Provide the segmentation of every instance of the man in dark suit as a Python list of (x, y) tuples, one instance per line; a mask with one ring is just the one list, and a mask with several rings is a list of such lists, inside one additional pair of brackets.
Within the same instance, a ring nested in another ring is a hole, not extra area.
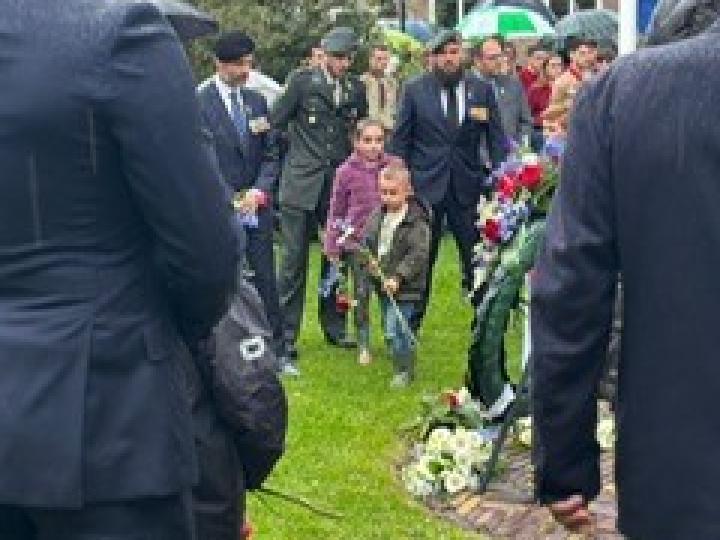
[(595, 438), (597, 384), (602, 374), (612, 315), (617, 271), (623, 274), (624, 316), (616, 416), (617, 420), (616, 477), (618, 493), (620, 531), (631, 539), (663, 539), (720, 538), (720, 467), (717, 460), (720, 431), (715, 413), (720, 387), (720, 369), (717, 362), (720, 338), (717, 328), (720, 245), (718, 121), (715, 104), (720, 83), (720, 23), (716, 22), (705, 35), (622, 58), (579, 93), (572, 118), (561, 183), (548, 222), (547, 238), (532, 281), (533, 394), (536, 431), (536, 487), (539, 500), (549, 504), (556, 517), (572, 529), (588, 526), (591, 520), (587, 505), (599, 492), (598, 447)]
[[(324, 66), (299, 70), (289, 79), (286, 91), (274, 105), (271, 115), (272, 126), (288, 131), (289, 149), (281, 178), (279, 194), (283, 254), (279, 275), (280, 300), (283, 312), (286, 341), (292, 357), (296, 355), (295, 343), (299, 333), (304, 310), (309, 246), (317, 227), (325, 228), (332, 183), (337, 168), (351, 153), (351, 130), (357, 120), (366, 116), (368, 108), (365, 89), (362, 81), (347, 74), (357, 41), (350, 28), (340, 27), (330, 32), (322, 41), (326, 56)], [(328, 343), (344, 347), (351, 347), (355, 344), (346, 338), (346, 315), (337, 311), (334, 298), (319, 298), (319, 319)], [(327, 276), (330, 265), (323, 255), (320, 276)]]
[[(257, 223), (247, 229), (245, 255), (252, 273), (250, 279), (260, 295), (273, 331), (275, 351), (279, 359), (284, 356), (283, 333), (275, 273), (273, 245), (273, 207), (270, 201), (279, 173), (279, 150), (267, 119), (267, 106), (265, 98), (258, 92), (245, 88), (253, 63), (254, 41), (238, 30), (221, 35), (215, 46), (216, 75), (199, 85), (198, 92), (204, 126), (213, 134), (215, 150), (223, 178), (235, 194), (243, 212), (257, 218)], [(245, 271), (243, 266), (238, 271)]]
[(215, 170), (201, 146), (202, 131), (189, 65), (175, 33), (155, 7), (143, 2), (33, 0), (3, 3), (0, 106), (0, 216), (0, 404), (0, 536), (3, 540), (139, 538), (182, 540), (193, 538), (187, 495), (197, 476), (189, 406), (181, 370), (190, 361), (185, 343), (193, 344), (206, 335), (224, 312), (235, 275), (235, 244), (229, 204)]
[[(468, 288), (471, 283), (470, 272), (473, 247), (478, 237), (476, 226), (477, 206), (490, 167), (500, 162), (504, 156), (501, 120), (491, 85), (471, 75), (465, 77), (461, 64), (462, 52), (460, 34), (447, 31), (441, 33), (430, 47), (436, 59), (434, 69), (406, 83), (400, 105), (391, 151), (404, 159), (412, 171), (413, 186), (416, 194), (426, 199), (433, 206), (433, 219), (431, 253), (431, 268), (436, 259), (443, 223), (445, 219), (456, 240), (460, 254), (464, 286)], [(487, 141), (491, 163), (481, 161), (479, 152), (482, 141)], [(428, 274), (428, 298), (432, 277), (431, 270)]]

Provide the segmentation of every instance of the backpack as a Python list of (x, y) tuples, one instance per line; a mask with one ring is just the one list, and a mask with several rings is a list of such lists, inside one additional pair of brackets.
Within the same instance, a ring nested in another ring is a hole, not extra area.
[(214, 352), (210, 379), (213, 398), (219, 415), (230, 428), (244, 470), (247, 490), (258, 489), (271, 472), (283, 453), (288, 420), (288, 409), (286, 395), (276, 373), (277, 359), (269, 343), (272, 336), (261, 299), (252, 285), (245, 280), (239, 280), (232, 307), (214, 330)]

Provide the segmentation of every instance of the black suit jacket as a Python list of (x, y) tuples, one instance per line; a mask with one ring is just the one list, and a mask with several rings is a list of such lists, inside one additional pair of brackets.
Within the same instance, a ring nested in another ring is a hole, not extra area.
[(645, 50), (619, 60), (608, 73), (580, 93), (573, 115), (559, 189), (549, 218), (547, 239), (532, 282), (533, 393), (538, 438), (537, 485), (539, 497), (548, 501), (579, 492), (592, 499), (598, 491), (598, 451), (594, 436), (596, 411), (594, 395), (606, 353), (617, 271), (623, 276), (624, 318), (619, 377), (617, 475), (621, 531), (631, 539), (720, 538), (720, 469), (717, 458), (720, 435), (717, 407), (720, 391), (720, 333), (717, 328), (720, 256), (720, 135), (716, 103), (720, 80), (720, 25), (715, 24), (709, 33), (673, 45)]
[[(274, 192), (279, 174), (279, 154), (274, 133), (269, 130), (255, 133), (249, 131), (247, 145), (242, 144), (236, 128), (226, 108), (214, 79), (208, 79), (197, 90), (204, 125), (213, 135), (214, 145), (221, 171), (226, 182), (235, 191), (253, 188), (258, 188), (269, 194)], [(246, 88), (243, 92), (243, 99), (249, 121), (263, 119), (267, 120), (268, 111), (266, 99), (260, 93)]]
[(188, 406), (177, 366), (189, 357), (180, 337), (192, 340), (207, 333), (223, 313), (235, 275), (235, 249), (229, 208), (216, 172), (203, 149), (200, 119), (189, 66), (176, 35), (158, 11), (148, 3), (101, 0), (30, 0), (3, 3), (0, 29), (0, 164), (0, 416), (0, 504), (74, 508), (88, 501), (108, 501), (172, 493), (191, 485), (196, 475)]
[(433, 73), (426, 73), (406, 82), (400, 102), (396, 126), (391, 145), (391, 152), (403, 158), (411, 169), (413, 183), (416, 193), (434, 204), (441, 202), (451, 182), (461, 205), (471, 205), (477, 203), (488, 172), (486, 165), (480, 158), (481, 143), (486, 139), (493, 166), (504, 159), (504, 139), (500, 116), (491, 85), (472, 76), (465, 76), (465, 114), (460, 126), (454, 129), (449, 126), (442, 107), (440, 83)]

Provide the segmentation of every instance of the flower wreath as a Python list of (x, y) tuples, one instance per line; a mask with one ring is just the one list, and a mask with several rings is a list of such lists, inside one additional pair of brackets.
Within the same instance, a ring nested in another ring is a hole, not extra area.
[(544, 237), (546, 216), (559, 179), (559, 163), (563, 148), (561, 143), (550, 140), (541, 154), (537, 154), (524, 147), (512, 146), (508, 159), (492, 173), (493, 189), (491, 196), (481, 198), (478, 206), (480, 239), (474, 250), (473, 263), (473, 280), (470, 297), (475, 309), (469, 357), (467, 383), (472, 395), (487, 406), (491, 417), (501, 415), (515, 397), (505, 366), (504, 338), (512, 310), (518, 307), (526, 275), (533, 267), (538, 249)]

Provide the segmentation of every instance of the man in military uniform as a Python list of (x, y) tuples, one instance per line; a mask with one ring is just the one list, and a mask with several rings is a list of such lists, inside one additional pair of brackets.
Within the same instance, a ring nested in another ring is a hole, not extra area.
[[(356, 41), (350, 28), (336, 28), (324, 38), (322, 44), (327, 56), (324, 66), (299, 71), (290, 79), (285, 93), (277, 102), (270, 116), (270, 122), (276, 128), (288, 130), (289, 149), (281, 178), (279, 196), (281, 229), (283, 248), (279, 279), (279, 291), (284, 320), (284, 328), (289, 356), (296, 357), (295, 344), (303, 316), (308, 259), (309, 244), (317, 228), (325, 225), (333, 178), (337, 167), (351, 153), (350, 132), (357, 119), (367, 116), (367, 103), (364, 85), (358, 80), (347, 75)], [(320, 321), (327, 341), (344, 348), (355, 345), (347, 339), (345, 315), (336, 310), (333, 296), (320, 300)], [(321, 278), (327, 274), (330, 265), (323, 256)]]

